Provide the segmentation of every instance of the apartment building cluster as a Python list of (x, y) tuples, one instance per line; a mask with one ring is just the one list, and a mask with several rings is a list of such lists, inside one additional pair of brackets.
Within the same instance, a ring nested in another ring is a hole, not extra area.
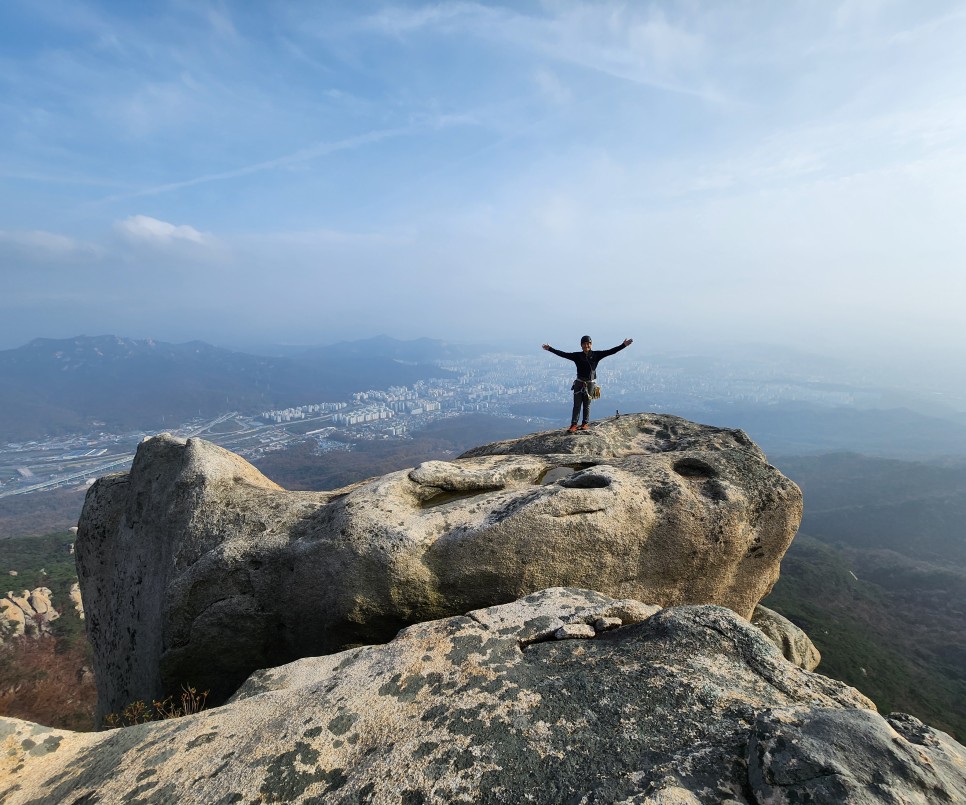
[(395, 414), (392, 410), (381, 404), (371, 404), (342, 413), (333, 415), (332, 420), (334, 423), (342, 425), (353, 425), (380, 421), (393, 418)]
[(349, 406), (346, 402), (337, 402), (335, 403), (320, 403), (264, 412), (260, 413), (260, 418), (267, 422), (273, 422), (277, 424), (305, 419), (327, 413), (339, 411)]
[(444, 393), (439, 389), (428, 387), (412, 390), (407, 387), (393, 386), (386, 390), (371, 390), (355, 393), (352, 397), (358, 405), (367, 402), (380, 404), (390, 411), (397, 414), (419, 415), (424, 413), (441, 410), (441, 403), (437, 400), (424, 399), (428, 396), (437, 397)]

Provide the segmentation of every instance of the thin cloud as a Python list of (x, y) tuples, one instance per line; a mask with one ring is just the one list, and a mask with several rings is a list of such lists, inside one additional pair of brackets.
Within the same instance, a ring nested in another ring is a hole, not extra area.
[(559, 104), (565, 104), (571, 102), (574, 96), (572, 90), (552, 71), (545, 68), (540, 68), (533, 74), (534, 81), (542, 93), (554, 103)]
[(966, 11), (959, 9), (944, 16), (930, 20), (899, 32), (890, 37), (887, 44), (902, 43), (911, 40), (927, 41), (939, 31), (956, 27), (961, 24), (966, 17)]
[(429, 8), (389, 8), (365, 19), (365, 29), (398, 38), (424, 32), (482, 38), (613, 77), (664, 91), (696, 97), (714, 103), (721, 103), (725, 98), (701, 72), (706, 53), (702, 36), (670, 22), (660, 9), (642, 5), (570, 3), (558, 7), (542, 17), (468, 2), (439, 3)]
[(124, 183), (118, 181), (97, 177), (59, 173), (55, 174), (6, 167), (0, 166), (0, 177), (5, 179), (16, 180), (46, 184), (75, 185), (110, 188), (125, 187)]
[(48, 231), (38, 230), (20, 231), (0, 230), (0, 249), (21, 259), (45, 261), (55, 261), (70, 258), (74, 259), (95, 257), (101, 253), (101, 249), (96, 245), (64, 235)]
[(445, 2), (419, 8), (401, 7), (391, 7), (385, 8), (363, 20), (363, 26), (389, 35), (398, 36), (432, 28), (447, 30), (451, 32), (465, 29), (467, 22), (478, 25), (491, 23), (495, 18), (507, 16), (507, 12), (470, 2)]
[[(213, 182), (224, 181), (259, 173), (293, 166), (305, 163), (343, 151), (355, 149), (389, 139), (410, 135), (424, 127), (416, 125), (392, 128), (374, 131), (335, 141), (321, 142), (280, 157), (221, 172), (203, 175), (180, 181), (143, 188), (135, 192), (107, 197), (100, 203), (110, 203), (140, 197), (157, 195)], [(455, 118), (449, 118), (437, 121), (437, 125), (450, 125)]]
[(237, 40), (239, 36), (238, 32), (230, 15), (227, 10), (223, 8), (219, 10), (209, 8), (204, 11), (207, 20), (213, 32), (222, 37), (228, 39)]
[(712, 332), (731, 332), (739, 323), (804, 339), (847, 322), (885, 344), (896, 327), (890, 311), (905, 305), (924, 321), (950, 321), (964, 290), (958, 218), (966, 185), (966, 59), (962, 56), (963, 12), (950, 0), (931, 3), (699, 3), (545, 0), (530, 3), (385, 0), (362, 4), (179, 2), (156, 5), (53, 1), (0, 4), (0, 26), (23, 36), (0, 56), (0, 127), (5, 133), (0, 182), (7, 190), (0, 256), (8, 280), (0, 297), (39, 300), (0, 321), (1, 333), (41, 335), (62, 323), (42, 298), (76, 286), (112, 302), (99, 307), (107, 330), (144, 318), (144, 294), (168, 294), (158, 320), (197, 337), (198, 317), (182, 313), (194, 300), (226, 313), (226, 326), (244, 331), (256, 319), (285, 339), (300, 319), (309, 327), (394, 328), (452, 325), (459, 334), (490, 328), (494, 303), (523, 331), (561, 325), (559, 312), (597, 275), (613, 298), (599, 320), (659, 319), (669, 332), (691, 327), (699, 310)]
[(188, 242), (202, 245), (211, 241), (213, 237), (187, 225), (177, 225), (144, 215), (135, 215), (117, 223), (116, 228), (120, 233), (132, 239), (158, 244), (164, 244), (178, 242)]

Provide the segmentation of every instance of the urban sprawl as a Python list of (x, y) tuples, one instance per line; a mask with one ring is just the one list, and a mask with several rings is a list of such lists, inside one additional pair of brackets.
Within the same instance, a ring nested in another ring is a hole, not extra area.
[[(532, 423), (534, 431), (551, 427), (569, 417), (572, 364), (541, 352), (536, 355), (491, 354), (467, 360), (439, 363), (441, 377), (383, 389), (360, 390), (344, 401), (326, 402), (307, 401), (302, 405), (250, 414), (231, 411), (210, 419), (196, 419), (166, 430), (180, 438), (203, 437), (256, 462), (265, 453), (311, 439), (319, 452), (352, 449), (353, 442), (381, 439), (403, 439), (437, 419), (476, 412), (518, 417)], [(759, 402), (801, 400), (851, 406), (861, 392), (820, 388), (812, 377), (795, 382), (776, 375), (723, 366), (697, 373), (670, 365), (651, 364), (627, 350), (600, 365), (605, 397), (595, 405), (594, 418), (612, 415), (625, 400), (644, 407), (638, 410), (672, 411), (685, 400), (692, 411), (704, 400), (740, 400)], [(90, 483), (99, 476), (128, 469), (138, 443), (154, 432), (109, 433), (95, 424), (90, 432), (0, 446), (0, 497)], [(559, 406), (559, 416), (552, 420), (519, 412), (521, 403), (553, 403)]]

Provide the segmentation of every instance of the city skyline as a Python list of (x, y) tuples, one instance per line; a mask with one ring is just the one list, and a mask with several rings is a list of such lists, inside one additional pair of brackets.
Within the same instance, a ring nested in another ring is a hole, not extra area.
[(960, 53), (966, 13), (957, 3), (911, 4), (854, 0), (826, 4), (590, 3), (577, 2), (296, 4), (55, 2), (35, 4), (14, 0), (0, 8), (0, 123), (5, 133), (0, 169), (1, 350), (35, 338), (107, 333), (244, 346), (255, 343), (333, 343), (380, 333), (468, 342), (549, 342), (568, 350), (585, 331), (608, 344), (626, 337), (657, 346), (755, 341), (861, 355), (901, 351), (910, 363), (944, 360), (966, 347), (959, 322), (966, 281), (960, 267), (965, 244), (956, 217), (966, 198), (966, 58)]

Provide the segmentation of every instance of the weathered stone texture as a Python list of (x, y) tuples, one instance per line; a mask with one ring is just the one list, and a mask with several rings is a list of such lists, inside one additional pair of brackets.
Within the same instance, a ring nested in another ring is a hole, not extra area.
[(784, 657), (791, 662), (808, 671), (814, 670), (821, 662), (821, 654), (804, 631), (780, 614), (759, 604), (754, 610), (751, 621), (758, 628), (781, 650)]
[(212, 691), (212, 702), (224, 701), (253, 670), (354, 645), (383, 642), (405, 625), (501, 603), (550, 586), (577, 586), (666, 606), (688, 603), (719, 603), (747, 618), (778, 577), (779, 563), (801, 519), (801, 491), (773, 467), (742, 432), (699, 425), (671, 416), (640, 414), (602, 421), (583, 434), (545, 433), (479, 448), (452, 462), (433, 461), (330, 493), (285, 492), (236, 455), (201, 440), (159, 436), (141, 444), (130, 474), (102, 478), (90, 490), (80, 522), (76, 553), (99, 689), (99, 717), (135, 700), (162, 697), (187, 683)]
[[(788, 663), (760, 631), (727, 609), (714, 606), (655, 607), (577, 589), (543, 590), (514, 603), (407, 628), (390, 643), (297, 662), (254, 674), (227, 705), (187, 718), (92, 735), (50, 730), (12, 719), (0, 719), (0, 800), (11, 805), (81, 802), (328, 803), (332, 805), (407, 803), (634, 803), (640, 805), (809, 802), (818, 804), (962, 802), (966, 796), (966, 748), (906, 715), (883, 719), (859, 691)], [(579, 625), (597, 636), (555, 640)], [(598, 631), (617, 619), (622, 626)]]

